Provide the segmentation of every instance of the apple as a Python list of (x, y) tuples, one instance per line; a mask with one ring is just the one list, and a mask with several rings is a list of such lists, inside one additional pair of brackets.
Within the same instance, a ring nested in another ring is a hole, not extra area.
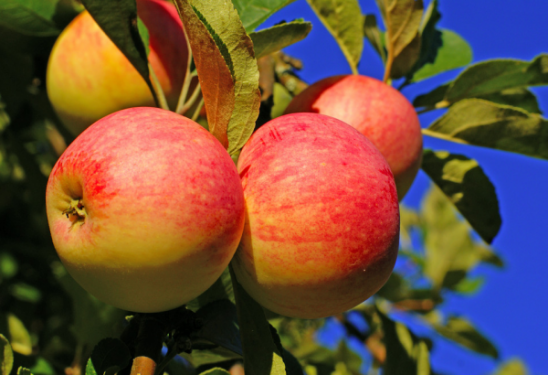
[(422, 137), (419, 119), (412, 105), (399, 91), (384, 83), (373, 78), (359, 75), (339, 75), (326, 78), (314, 83), (298, 95), (294, 97), (286, 109), (285, 113), (313, 112), (331, 116), (350, 124), (368, 138), (379, 150), (388, 162), (395, 178), (399, 200), (402, 200), (412, 184), (420, 167), (422, 156)]
[[(60, 35), (53, 48), (48, 62), (46, 82), (48, 96), (56, 112), (64, 124), (74, 135), (78, 135), (87, 127), (96, 121), (109, 114), (122, 109), (140, 106), (154, 106), (153, 96), (145, 82), (130, 62), (102, 30), (86, 10), (75, 18)], [(176, 9), (172, 4), (159, 0), (137, 0), (138, 14), (148, 29), (150, 52), (148, 58), (164, 92), (171, 109), (175, 109), (185, 77), (188, 53), (184, 30)]]
[(213, 284), (230, 262), (241, 238), (245, 219), (245, 205), (241, 183), (234, 162), (218, 140), (191, 119), (161, 109), (141, 107), (123, 110), (110, 115), (93, 124), (71, 143), (56, 163), (49, 177), (46, 194), (47, 217), (54, 246), (67, 270), (82, 287), (102, 301), (123, 309), (138, 312), (158, 312), (178, 307), (196, 297)]
[(319, 318), (341, 313), (364, 301), (377, 291), (389, 278), (397, 256), (399, 236), (399, 211), (397, 193), (392, 173), (386, 161), (369, 140), (352, 127), (332, 117), (310, 113), (301, 113), (282, 116), (268, 122), (256, 131), (243, 148), (237, 163), (246, 202), (246, 222), (241, 242), (232, 263), (237, 280), (256, 301), (273, 312), (290, 317), (305, 318)]

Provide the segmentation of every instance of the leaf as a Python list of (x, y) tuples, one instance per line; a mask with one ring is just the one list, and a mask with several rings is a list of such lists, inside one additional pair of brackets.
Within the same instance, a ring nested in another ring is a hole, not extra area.
[(500, 104), (518, 107), (526, 111), (533, 113), (542, 114), (536, 96), (529, 90), (525, 88), (509, 88), (502, 91), (480, 96), (477, 97), (483, 99)]
[(417, 96), (413, 101), (413, 105), (416, 107), (440, 108), (446, 107), (446, 103), (443, 101), (445, 94), (449, 88), (450, 83), (447, 83), (440, 86), (428, 93)]
[(226, 349), (222, 347), (217, 347), (205, 350), (193, 348), (191, 354), (186, 353), (182, 353), (181, 356), (191, 363), (194, 368), (205, 365), (209, 366), (219, 364), (219, 365), (231, 360), (241, 360), (242, 356), (237, 354), (230, 350)]
[(13, 356), (13, 352), (9, 342), (4, 335), (0, 334), (0, 353), (1, 375), (9, 375), (13, 366), (13, 362), (14, 360)]
[(203, 321), (203, 325), (201, 329), (192, 335), (192, 338), (203, 339), (227, 349), (241, 356), (243, 355), (242, 346), (238, 324), (238, 317), (236, 307), (233, 303), (225, 299), (221, 299), (206, 305), (196, 312), (196, 316)]
[(471, 63), (472, 59), (472, 49), (466, 41), (455, 32), (448, 30), (441, 30), (441, 37), (442, 45), (438, 50), (434, 60), (426, 63), (413, 74), (411, 82), (416, 82), (433, 76), (443, 72), (462, 67)]
[(414, 43), (411, 47), (407, 49), (406, 58), (412, 60), (412, 64), (408, 62), (411, 66), (415, 63), (419, 56), (420, 50), (417, 46), (420, 42), (420, 37), (417, 42), (423, 10), (423, 0), (376, 0), (381, 11), (386, 29), (386, 46), (388, 53), (385, 75), (385, 82), (389, 77), (396, 78), (401, 74), (401, 68), (394, 72), (396, 76), (392, 73), (393, 63), (397, 58), (410, 44)]
[(199, 77), (207, 113), (210, 132), (215, 135), (228, 150), (229, 154), (234, 155), (241, 149), (255, 128), (255, 122), (259, 113), (260, 102), (259, 73), (251, 39), (246, 33), (235, 9), (229, 0), (202, 1), (194, 1), (192, 6), (185, 0), (175, 0), (190, 38), (190, 42)]
[(89, 358), (86, 365), (85, 371), (85, 375), (96, 375), (98, 374), (94, 367), (93, 363), (91, 359), (92, 358)]
[(269, 17), (282, 8), (296, 0), (232, 0), (234, 6), (238, 12), (239, 16), (246, 31), (252, 31)]
[(376, 17), (374, 14), (365, 14), (364, 17), (364, 25), (363, 32), (364, 30), (364, 35), (368, 40), (375, 50), (381, 58), (384, 63), (386, 60), (386, 50), (384, 40), (384, 36), (378, 27)]
[(450, 86), (445, 95), (445, 100), (449, 103), (453, 103), (465, 98), (473, 98), (494, 93), (513, 88), (520, 88), (535, 85), (544, 85), (548, 84), (548, 54), (541, 54), (530, 62), (519, 60), (504, 59), (487, 61), (472, 65), (460, 74), (453, 82)]
[(479, 99), (464, 99), (451, 106), (445, 115), (435, 121), (423, 134), (441, 137), (448, 140), (465, 143), (507, 151), (513, 152), (540, 158), (548, 159), (548, 121), (537, 114), (532, 114), (516, 107), (502, 105)]
[(116, 325), (123, 320), (124, 312), (112, 306), (106, 304), (98, 300), (87, 292), (74, 281), (61, 264), (55, 263), (53, 272), (62, 288), (68, 293), (72, 300), (73, 306), (74, 321), (71, 328), (78, 340), (78, 344), (87, 345), (93, 347), (104, 337), (111, 337), (117, 335)]
[(26, 328), (21, 320), (11, 313), (7, 313), (7, 322), (10, 342), (12, 348), (14, 352), (25, 355), (30, 355), (32, 352), (32, 340), (30, 334)]
[(430, 365), (428, 348), (425, 342), (416, 336), (402, 323), (392, 321), (389, 317), (377, 309), (377, 313), (381, 320), (384, 334), (384, 340), (386, 347), (386, 360), (383, 366), (383, 375), (398, 375), (402, 374), (411, 375), (430, 375)]
[(213, 368), (200, 373), (200, 375), (230, 375), (230, 372), (222, 368), (216, 367), (218, 368)]
[(527, 369), (525, 365), (521, 360), (517, 359), (510, 359), (502, 364), (493, 375), (527, 375), (528, 373)]
[(255, 58), (258, 59), (269, 54), (280, 50), (305, 38), (311, 30), (313, 24), (300, 20), (296, 20), (291, 22), (278, 24), (272, 27), (255, 32), (249, 34), (253, 43)]
[(61, 30), (53, 20), (55, 16), (58, 1), (50, 0), (2, 0), (0, 3), (0, 25), (1, 25), (26, 35), (43, 36), (54, 36), (59, 34)]
[(449, 317), (445, 325), (435, 324), (433, 326), (435, 330), (443, 336), (477, 353), (486, 355), (496, 359), (498, 358), (498, 351), (496, 348), (487, 338), (477, 331), (475, 327), (467, 320), (462, 317)]
[(105, 33), (127, 58), (143, 78), (148, 86), (156, 103), (158, 103), (158, 99), (152, 85), (149, 75), (150, 74), (148, 66), (147, 49), (141, 37), (141, 33), (144, 25), (139, 26), (137, 15), (137, 8), (135, 0), (123, 0), (113, 1), (93, 0), (82, 0), (83, 4), (93, 18)]
[(360, 6), (357, 0), (306, 0), (328, 30), (333, 36), (341, 49), (352, 70), (353, 74), (357, 74), (357, 69), (361, 56), (363, 48), (363, 18)]
[(462, 280), (454, 287), (454, 291), (464, 294), (470, 295), (478, 292), (483, 285), (485, 281), (484, 277), (479, 277), (471, 278), (469, 277)]
[(274, 103), (271, 110), (271, 117), (272, 119), (283, 115), (286, 108), (289, 104), (293, 98), (287, 89), (281, 83), (275, 82), (273, 86), (273, 99)]
[(418, 60), (410, 73), (407, 74), (407, 79), (411, 78), (416, 71), (426, 64), (434, 62), (439, 50), (443, 43), (440, 31), (436, 28), (437, 22), (441, 19), (441, 15), (438, 9), (438, 0), (433, 0), (425, 11), (422, 18), (420, 28), (421, 48)]
[[(109, 369), (115, 369), (115, 372), (126, 367), (131, 362), (131, 355), (129, 350), (125, 343), (118, 339), (112, 338), (105, 338), (98, 343), (94, 348), (88, 363), (88, 367), (90, 363), (97, 374), (104, 374)], [(88, 370), (86, 366), (86, 375)]]
[(458, 218), (452, 205), (438, 188), (433, 187), (427, 195), (423, 203), (421, 220), (424, 236), (425, 258), (424, 274), (431, 280), (434, 288), (439, 289), (443, 287), (453, 288), (457, 283), (465, 277), (467, 272), (481, 262), (485, 262), (494, 256), (493, 252), (485, 246), (475, 242), (471, 235), (468, 224)]
[(196, 312), (196, 311), (205, 306), (218, 300), (226, 299), (234, 303), (235, 302), (232, 282), (228, 266), (223, 272), (217, 281), (207, 290), (195, 299), (186, 304), (186, 307), (191, 310)]
[(420, 35), (418, 32), (415, 37), (402, 51), (399, 55), (394, 58), (391, 68), (390, 73), (390, 78), (397, 79), (408, 75), (415, 65), (419, 57), (421, 48), (421, 40)]
[(30, 369), (20, 366), (17, 371), (17, 375), (33, 375)]
[(451, 154), (445, 151), (437, 151), (425, 150), (423, 154), (422, 168), (444, 193), (477, 232), (487, 243), (491, 243), (499, 231), (502, 222), (499, 211), (499, 206), (495, 188), (476, 160), (457, 154)]
[(234, 287), (240, 332), (244, 355), (244, 368), (246, 373), (257, 375), (279, 374), (281, 375), (286, 373), (285, 366), (282, 353), (274, 341), (271, 331), (271, 327), (267, 321), (262, 307), (250, 297), (237, 280), (231, 267), (230, 270)]

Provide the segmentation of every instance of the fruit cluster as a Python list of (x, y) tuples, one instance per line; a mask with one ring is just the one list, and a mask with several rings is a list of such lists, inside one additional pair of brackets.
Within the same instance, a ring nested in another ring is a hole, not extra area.
[[(420, 164), (422, 145), (419, 122), (411, 105), (400, 93), (382, 82), (363, 76), (336, 76), (317, 82), (292, 100), (285, 114), (259, 127), (243, 148), (236, 167), (221, 143), (194, 121), (166, 110), (148, 107), (152, 98), (131, 66), (85, 12), (74, 20), (59, 39), (50, 58), (47, 83), (50, 99), (61, 119), (77, 137), (58, 160), (51, 173), (46, 192), (47, 214), (54, 245), (67, 270), (83, 287), (98, 298), (123, 309), (139, 312), (159, 312), (188, 303), (210, 287), (232, 260), (235, 275), (247, 292), (266, 308), (283, 315), (305, 318), (319, 318), (339, 313), (359, 304), (373, 294), (387, 281), (397, 257), (399, 233), (399, 202), (411, 185)], [(169, 97), (180, 90), (183, 81), (172, 61), (186, 61), (187, 52), (169, 45), (186, 46), (179, 19), (169, 4), (154, 0), (138, 0), (139, 11), (151, 34), (151, 63)], [(78, 49), (77, 39), (93, 40), (96, 56), (90, 57)], [(156, 35), (154, 24), (169, 25), (170, 32)], [(162, 35), (173, 39), (161, 42)]]

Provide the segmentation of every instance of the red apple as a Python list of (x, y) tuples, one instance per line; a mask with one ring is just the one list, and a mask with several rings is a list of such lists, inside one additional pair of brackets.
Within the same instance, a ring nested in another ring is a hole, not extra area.
[[(145, 82), (133, 66), (101, 29), (88, 12), (83, 12), (74, 19), (61, 34), (53, 47), (48, 64), (47, 75), (47, 92), (53, 106), (66, 127), (75, 135), (79, 134), (87, 127), (101, 118), (118, 110), (139, 106), (154, 106), (154, 101), (151, 93)], [(137, 0), (138, 14), (148, 28), (150, 52), (149, 61), (165, 93), (171, 109), (175, 109), (185, 76), (188, 54), (182, 23), (174, 6), (167, 2), (159, 0)]]
[(379, 150), (388, 162), (395, 178), (399, 199), (403, 199), (412, 184), (421, 164), (422, 154), (422, 137), (420, 123), (412, 104), (397, 90), (386, 84), (373, 78), (359, 75), (341, 75), (327, 78), (314, 83), (294, 98), (286, 109), (285, 113), (307, 112), (314, 112), (334, 117), (351, 125), (368, 138)]
[(54, 167), (49, 178), (46, 195), (47, 215), (54, 246), (68, 271), (86, 290), (101, 300), (122, 309), (139, 312), (156, 312), (175, 308), (195, 298), (213, 284), (227, 266), (236, 249), (242, 233), (245, 219), (245, 207), (241, 183), (234, 163), (224, 148), (213, 136), (192, 120), (165, 110), (141, 107), (119, 111), (104, 118), (89, 127), (67, 148)]
[(252, 136), (243, 149), (238, 162), (246, 203), (246, 222), (242, 239), (232, 264), (238, 280), (250, 295), (266, 308), (283, 315), (301, 318), (320, 318), (343, 312), (366, 300), (386, 282), (393, 268), (397, 256), (399, 235), (399, 211), (396, 187), (388, 164), (371, 142), (352, 127), (334, 118), (317, 114), (304, 113), (281, 116), (265, 124)]

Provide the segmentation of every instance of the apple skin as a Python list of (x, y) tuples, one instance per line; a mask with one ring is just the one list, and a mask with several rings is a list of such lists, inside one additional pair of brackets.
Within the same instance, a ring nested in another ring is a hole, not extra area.
[(417, 115), (411, 103), (396, 89), (374, 78), (358, 75), (340, 75), (326, 78), (314, 83), (298, 95), (294, 97), (286, 109), (285, 113), (314, 112), (334, 117), (351, 125), (372, 141), (387, 160), (394, 175), (400, 202), (411, 186), (421, 165), (423, 144), (420, 123)]
[(388, 164), (371, 142), (352, 127), (332, 117), (309, 113), (280, 116), (264, 125), (248, 140), (240, 155), (238, 165), (246, 202), (246, 221), (242, 240), (232, 263), (237, 279), (248, 293), (261, 305), (278, 314), (300, 318), (321, 318), (341, 313), (364, 301), (380, 289), (390, 276), (397, 256), (399, 237), (399, 209), (396, 187)]
[[(49, 59), (46, 79), (47, 93), (56, 112), (64, 124), (72, 134), (77, 135), (94, 122), (109, 114), (122, 109), (140, 106), (154, 106), (153, 97), (147, 85), (134, 67), (102, 30), (87, 11), (83, 11), (71, 22), (60, 35), (53, 48)], [(170, 108), (175, 109), (185, 76), (188, 52), (182, 23), (174, 6), (162, 0), (137, 0), (138, 14), (148, 28), (150, 52), (149, 61), (166, 96)]]
[[(48, 180), (46, 196), (47, 215), (54, 246), (67, 270), (82, 287), (102, 301), (126, 310), (138, 312), (158, 312), (178, 307), (196, 297), (213, 284), (230, 262), (241, 238), (245, 219), (245, 206), (240, 179), (233, 161), (221, 144), (208, 132), (192, 120), (165, 110), (141, 107), (123, 110), (105, 117), (88, 128), (65, 151), (55, 165)], [(77, 216), (79, 202), (84, 212)], [(71, 206), (76, 213), (69, 213)]]

